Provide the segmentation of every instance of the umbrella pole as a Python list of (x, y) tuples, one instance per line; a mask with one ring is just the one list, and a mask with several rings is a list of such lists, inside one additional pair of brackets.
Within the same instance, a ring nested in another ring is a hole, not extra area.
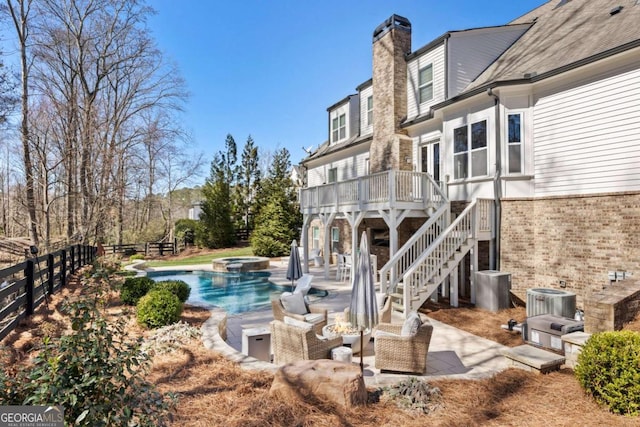
[(360, 347), (361, 345), (360, 354), (360, 361), (361, 375), (365, 375), (363, 374), (364, 370), (364, 366), (363, 361), (364, 356), (363, 351), (364, 343), (363, 341), (364, 331), (361, 327), (360, 332)]

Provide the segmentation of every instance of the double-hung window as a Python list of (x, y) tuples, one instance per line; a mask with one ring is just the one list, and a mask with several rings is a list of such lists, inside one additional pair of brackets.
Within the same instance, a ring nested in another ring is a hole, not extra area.
[(453, 141), (454, 153), (454, 179), (462, 179), (473, 177), (486, 176), (488, 172), (487, 125), (487, 121), (485, 120), (459, 127), (454, 129)]
[(429, 101), (433, 99), (433, 68), (432, 63), (428, 65), (419, 69), (418, 83), (419, 99), (419, 104)]
[(523, 113), (513, 113), (508, 115), (508, 173), (522, 173), (522, 163), (523, 125)]
[(333, 167), (335, 168), (330, 168), (328, 171), (328, 183), (333, 183), (337, 182), (337, 168)]
[(313, 225), (312, 230), (312, 248), (315, 249), (320, 249), (320, 231), (319, 227)]
[(367, 126), (371, 125), (373, 121), (373, 96), (369, 96), (367, 99)]
[(346, 136), (346, 114), (342, 114), (332, 119), (332, 141), (335, 142), (344, 139)]
[(332, 227), (331, 230), (331, 251), (334, 252), (339, 252), (339, 245), (340, 231), (338, 227)]

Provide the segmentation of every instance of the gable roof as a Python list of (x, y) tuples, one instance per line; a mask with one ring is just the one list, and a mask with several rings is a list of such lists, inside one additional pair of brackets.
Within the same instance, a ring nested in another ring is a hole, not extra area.
[(308, 155), (308, 156), (301, 160), (301, 163), (304, 164), (308, 162), (325, 156), (329, 154), (341, 151), (351, 147), (354, 147), (368, 141), (372, 140), (372, 134), (361, 136), (356, 136), (352, 137), (345, 141), (341, 142), (337, 144), (332, 144), (328, 141), (323, 142), (316, 150)]
[[(552, 0), (511, 22), (511, 24), (534, 22), (533, 26), (465, 89), (467, 91), (497, 81), (519, 80), (533, 76), (539, 76), (606, 53), (618, 49), (630, 48), (640, 45), (640, 4), (635, 0)], [(610, 13), (619, 6), (623, 8), (617, 13)]]

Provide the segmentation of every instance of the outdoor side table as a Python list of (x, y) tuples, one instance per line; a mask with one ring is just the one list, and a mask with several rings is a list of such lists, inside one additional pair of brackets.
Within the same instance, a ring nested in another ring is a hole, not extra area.
[(332, 349), (331, 353), (332, 359), (343, 362), (350, 363), (352, 362), (352, 355), (353, 353), (351, 348), (345, 346), (341, 346)]
[(243, 329), (242, 334), (242, 353), (262, 361), (271, 362), (271, 356), (270, 329), (265, 327), (258, 328)]

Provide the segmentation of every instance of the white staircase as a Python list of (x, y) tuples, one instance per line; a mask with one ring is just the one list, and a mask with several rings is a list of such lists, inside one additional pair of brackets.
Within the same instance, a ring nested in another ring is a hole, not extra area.
[[(452, 273), (457, 274), (457, 267), (468, 252), (474, 247), (476, 240), (476, 201), (474, 201), (449, 225), (449, 204), (442, 205), (414, 235), (389, 261), (380, 271), (381, 283), (381, 291), (390, 294), (394, 310), (406, 313), (418, 309)], [(457, 305), (457, 286), (451, 294), (452, 305)]]

